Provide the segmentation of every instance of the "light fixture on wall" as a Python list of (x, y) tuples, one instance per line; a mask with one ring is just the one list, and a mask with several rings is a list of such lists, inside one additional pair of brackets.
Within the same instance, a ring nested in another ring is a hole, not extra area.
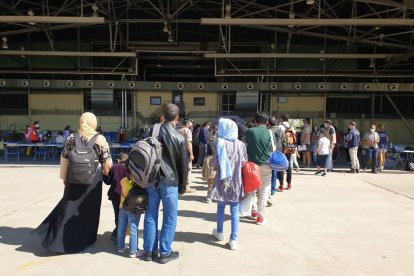
[(5, 79), (0, 79), (0, 87), (2, 87), (6, 86), (7, 82)]
[(231, 19), (231, 8), (232, 8), (230, 4), (227, 4), (225, 7), (225, 16), (223, 16), (227, 19)]
[(296, 90), (297, 89), (298, 90), (302, 88), (302, 86), (300, 82), (296, 82), (294, 86)]
[[(29, 17), (30, 16), (34, 16), (34, 13), (30, 8), (27, 13)], [(28, 22), (29, 25), (36, 25), (36, 23), (34, 22)]]
[(111, 88), (115, 87), (115, 82), (112, 80), (110, 80), (110, 82), (109, 80), (107, 84), (109, 88)]
[(92, 88), (94, 85), (95, 84), (93, 80), (88, 80), (87, 83), (87, 87)]
[(177, 84), (177, 88), (180, 90), (184, 89), (185, 86), (183, 82), (178, 82)]
[(22, 86), (25, 87), (29, 86), (30, 82), (29, 80), (25, 79), (24, 78), (21, 82)]
[(136, 85), (135, 81), (130, 81), (128, 84), (129, 88), (133, 89), (134, 87), (135, 89)]
[(248, 82), (246, 86), (248, 90), (250, 90), (254, 88), (254, 84), (251, 82), (249, 82), (249, 84)]
[(2, 37), (2, 42), (3, 40), (2, 47), (4, 49), (8, 49), (9, 47), (7, 41), (8, 43), (8, 41), (7, 37)]
[(277, 83), (275, 82), (271, 82), (270, 85), (270, 89), (272, 90), (276, 90), (277, 88)]
[(99, 16), (98, 14), (99, 8), (96, 3), (93, 3), (91, 7), (93, 11), (92, 17), (93, 15), (93, 17), (97, 17)]
[(223, 83), (221, 87), (222, 87), (222, 90), (227, 90), (229, 87), (228, 83)]
[(199, 90), (203, 90), (205, 86), (204, 83), (198, 83), (197, 86)]
[(311, 5), (312, 5), (316, 2), (313, 0), (306, 0), (306, 4)]
[(159, 82), (155, 82), (154, 84), (154, 88), (156, 89), (160, 89), (162, 86), (163, 85)]
[(67, 87), (72, 87), (74, 84), (73, 80), (67, 80), (65, 84)]

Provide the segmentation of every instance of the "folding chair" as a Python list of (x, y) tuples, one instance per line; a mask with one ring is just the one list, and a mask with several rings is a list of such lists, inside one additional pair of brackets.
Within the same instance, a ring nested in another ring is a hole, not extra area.
[(20, 155), (19, 146), (17, 143), (8, 143), (5, 148), (4, 150), (5, 150), (4, 154), (5, 162), (9, 162), (8, 161), (9, 156), (16, 156), (16, 162), (19, 162)]
[(54, 160), (55, 158), (60, 156), (62, 151), (63, 151), (64, 145), (62, 144), (57, 144), (55, 148), (54, 147), (53, 155), (52, 159)]
[(120, 152), (121, 150), (121, 145), (118, 143), (112, 143), (110, 149), (111, 155), (114, 155)]
[(43, 161), (45, 161), (47, 156), (49, 152), (49, 148), (44, 145), (46, 144), (42, 143), (36, 143), (34, 152), (34, 156), (33, 160), (36, 161), (36, 159), (42, 156), (43, 156)]
[(387, 159), (390, 159), (390, 166), (391, 168), (391, 165), (394, 170), (398, 164), (398, 162), (400, 162), (402, 167), (404, 166), (404, 162), (403, 159), (402, 159), (398, 148), (391, 148), (391, 153)]

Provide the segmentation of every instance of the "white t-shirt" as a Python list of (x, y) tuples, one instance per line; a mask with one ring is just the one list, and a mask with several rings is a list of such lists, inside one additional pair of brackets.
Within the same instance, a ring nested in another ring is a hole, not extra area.
[[(285, 132), (286, 130), (286, 129), (290, 128), (290, 124), (287, 122), (283, 122), (282, 124), (278, 125), (278, 128)], [(291, 128), (291, 129), (294, 134), (296, 134), (296, 132), (294, 128)]]
[(330, 147), (330, 140), (328, 138), (324, 137), (323, 137), (319, 139), (318, 144), (319, 148), (318, 155), (329, 155)]

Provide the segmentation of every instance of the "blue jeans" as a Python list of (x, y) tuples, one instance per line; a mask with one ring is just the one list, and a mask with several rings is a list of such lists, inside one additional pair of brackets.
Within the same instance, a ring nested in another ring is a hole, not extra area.
[(271, 183), (271, 191), (276, 191), (276, 187), (277, 173), (276, 171), (272, 170)]
[[(237, 239), (238, 230), (239, 224), (239, 202), (230, 202), (231, 222), (231, 231), (230, 240), (232, 240), (236, 241)], [(224, 202), (219, 201), (218, 203), (217, 201), (217, 232), (219, 233), (223, 233), (223, 227), (224, 223), (225, 211), (226, 203)]]
[[(158, 187), (153, 186), (147, 187), (148, 199), (148, 205), (145, 216), (144, 223), (144, 248), (145, 252), (156, 252), (158, 249), (158, 240), (159, 240), (160, 255), (169, 255), (172, 251), (171, 246), (175, 235), (177, 220), (178, 196), (178, 187), (169, 185), (161, 182)], [(158, 221), (159, 207), (162, 200), (163, 208), (163, 218), (161, 231), (158, 239)]]
[(119, 208), (118, 225), (118, 236), (117, 245), (118, 249), (125, 249), (125, 241), (126, 231), (128, 224), (130, 227), (130, 235), (129, 250), (130, 254), (138, 252), (138, 227), (140, 219), (141, 214), (139, 213), (134, 214), (129, 212), (124, 208)]
[(366, 165), (371, 158), (373, 159), (373, 163), (372, 170), (376, 170), (375, 169), (377, 166), (377, 160), (378, 152), (378, 148), (370, 147), (369, 149), (365, 149), (365, 156), (363, 164), (363, 168), (367, 167), (366, 166)]

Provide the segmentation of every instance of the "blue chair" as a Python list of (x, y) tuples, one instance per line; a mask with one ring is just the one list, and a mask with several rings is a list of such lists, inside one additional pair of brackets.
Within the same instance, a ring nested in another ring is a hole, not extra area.
[(33, 160), (36, 161), (39, 157), (43, 156), (43, 161), (47, 160), (46, 159), (46, 157), (49, 153), (49, 148), (44, 145), (46, 144), (42, 143), (36, 143), (34, 152), (34, 156)]
[(4, 154), (5, 162), (9, 162), (8, 161), (9, 156), (15, 156), (16, 158), (16, 162), (19, 162), (20, 155), (19, 146), (17, 143), (8, 143), (5, 148), (4, 150), (5, 150)]

